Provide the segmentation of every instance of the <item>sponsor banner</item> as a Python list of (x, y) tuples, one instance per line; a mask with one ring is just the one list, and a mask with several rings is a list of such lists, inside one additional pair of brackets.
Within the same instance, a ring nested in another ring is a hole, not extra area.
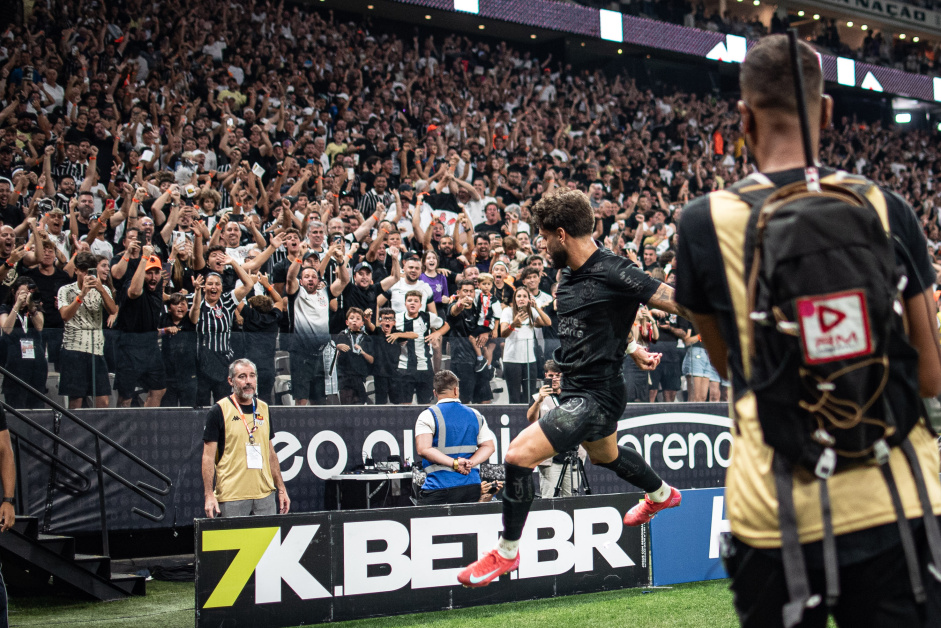
[[(271, 416), (276, 435), (273, 441), (295, 513), (324, 510), (324, 481), (371, 458), (383, 462), (391, 455), (399, 455), (403, 461), (414, 460), (414, 424), (422, 408), (415, 406), (323, 406), (315, 407), (272, 407)], [(81, 410), (79, 416), (172, 478), (174, 487), (165, 499), (167, 514), (162, 522), (151, 522), (130, 512), (136, 506), (154, 513), (153, 507), (114, 481), (106, 480), (106, 497), (111, 530), (167, 528), (192, 525), (194, 518), (203, 516), (203, 491), (200, 467), (205, 409), (169, 409)], [(665, 480), (680, 489), (722, 487), (732, 448), (726, 404), (673, 404), (628, 404), (618, 425), (619, 444), (636, 448)], [(61, 532), (98, 531), (97, 489), (94, 480), (83, 494), (59, 486), (58, 480), (68, 480), (68, 473), (60, 468), (54, 490), (49, 494), (49, 467), (44, 456), (25, 447), (19, 452), (28, 513), (42, 517), (49, 497), (52, 501), (49, 531)], [(500, 464), (512, 438), (528, 426), (525, 406), (483, 406), (478, 406), (498, 440), (491, 462)], [(587, 476), (594, 494), (616, 493), (633, 489), (608, 470), (586, 463)], [(104, 463), (134, 482), (153, 482), (127, 461), (103, 445)], [(86, 452), (94, 452), (94, 439), (67, 421), (62, 422), (61, 435)], [(39, 443), (47, 442), (12, 416), (7, 416), (11, 427)], [(30, 411), (30, 416), (52, 430), (52, 412)], [(95, 478), (88, 466), (67, 452), (59, 451), (71, 464)], [(380, 498), (377, 506), (393, 506)]]
[(660, 586), (724, 578), (728, 577), (719, 556), (719, 533), (729, 531), (729, 524), (725, 514), (724, 489), (683, 490), (683, 500), (681, 506), (654, 517), (650, 523), (651, 549), (651, 558), (654, 586)]
[(933, 32), (941, 32), (941, 13), (915, 6), (911, 3), (895, 2), (888, 0), (810, 0), (810, 5), (838, 11), (848, 17), (857, 17), (872, 16), (888, 22), (893, 22), (897, 25), (904, 25), (915, 26)]
[(196, 626), (288, 626), (437, 610), (649, 585), (647, 526), (628, 528), (622, 524), (623, 513), (643, 496), (639, 493), (624, 494), (536, 501), (522, 536), (520, 569), (481, 589), (467, 589), (458, 584), (455, 577), (465, 566), (496, 545), (501, 524), (501, 503), (435, 506), (224, 519), (200, 519), (196, 521)]

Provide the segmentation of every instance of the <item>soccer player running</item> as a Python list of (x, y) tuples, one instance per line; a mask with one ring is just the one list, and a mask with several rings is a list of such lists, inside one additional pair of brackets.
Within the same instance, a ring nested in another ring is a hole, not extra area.
[(633, 527), (647, 522), (659, 511), (680, 505), (681, 493), (664, 482), (634, 449), (617, 446), (616, 428), (625, 406), (625, 393), (621, 376), (622, 360), (626, 350), (642, 369), (653, 370), (660, 358), (627, 341), (630, 328), (640, 303), (688, 318), (686, 310), (673, 301), (673, 288), (651, 278), (625, 258), (597, 246), (591, 236), (595, 223), (588, 197), (580, 191), (568, 190), (542, 198), (532, 209), (534, 222), (545, 241), (554, 266), (563, 270), (557, 292), (558, 332), (562, 346), (553, 355), (564, 377), (559, 405), (515, 437), (505, 455), (505, 495), (503, 499), (503, 532), (497, 546), (457, 575), (459, 582), (469, 587), (481, 587), (519, 566), (518, 544), (534, 495), (532, 471), (540, 461), (583, 444), (593, 463), (611, 470), (626, 481), (645, 490), (645, 500), (628, 511), (623, 523)]

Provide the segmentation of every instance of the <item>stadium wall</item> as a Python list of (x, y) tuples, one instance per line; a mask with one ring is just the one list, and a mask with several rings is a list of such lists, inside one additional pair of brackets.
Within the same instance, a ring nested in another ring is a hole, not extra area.
[[(390, 455), (399, 455), (404, 461), (413, 459), (414, 425), (420, 408), (413, 406), (330, 406), (322, 407), (273, 407), (272, 420), (277, 433), (274, 442), (294, 512), (312, 512), (324, 509), (325, 480), (361, 463), (368, 456), (383, 462)], [(151, 522), (131, 513), (134, 505), (152, 511), (152, 507), (115, 482), (106, 479), (106, 501), (110, 530), (170, 530), (192, 526), (195, 518), (203, 516), (203, 493), (200, 467), (205, 409), (118, 409), (77, 411), (82, 418), (173, 478), (173, 487), (166, 499), (167, 511), (163, 521)], [(722, 487), (732, 445), (726, 404), (675, 404), (628, 404), (618, 427), (619, 442), (638, 449), (665, 480), (681, 489)], [(50, 480), (50, 468), (44, 455), (24, 447), (20, 452), (23, 488), (28, 514), (41, 517), (49, 532), (77, 533), (99, 531), (96, 484), (82, 494), (71, 494)], [(525, 406), (478, 406), (498, 440), (492, 463), (501, 463), (511, 439), (526, 427)], [(52, 411), (32, 411), (27, 414), (87, 452), (95, 451), (90, 435), (64, 421), (58, 428)], [(623, 492), (626, 486), (615, 475), (587, 463), (586, 468), (595, 495)], [(103, 451), (105, 463), (133, 480), (148, 480), (107, 449)], [(44, 440), (16, 418), (8, 416), (11, 428), (42, 444)], [(66, 452), (58, 452), (80, 470), (89, 471), (86, 465)], [(67, 472), (57, 468), (57, 479)]]

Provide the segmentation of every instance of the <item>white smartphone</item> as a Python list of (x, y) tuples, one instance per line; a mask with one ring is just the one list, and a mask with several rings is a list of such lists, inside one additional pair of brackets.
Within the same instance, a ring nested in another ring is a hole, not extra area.
[(143, 152), (140, 157), (141, 161), (147, 162), (151, 162), (154, 158), (154, 152), (148, 149)]

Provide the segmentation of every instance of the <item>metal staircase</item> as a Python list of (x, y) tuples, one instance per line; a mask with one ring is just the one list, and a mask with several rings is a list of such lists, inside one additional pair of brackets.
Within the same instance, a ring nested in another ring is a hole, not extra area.
[[(17, 466), (16, 513), (24, 513), (23, 493), (19, 485), (22, 477), (19, 463), (25, 450), (49, 466), (57, 487), (65, 489), (62, 494), (83, 495), (92, 490), (93, 483), (97, 485), (98, 511), (101, 530), (101, 551), (99, 555), (77, 554), (75, 537), (41, 533), (39, 517), (17, 515), (13, 528), (0, 535), (0, 557), (6, 582), (19, 588), (47, 590), (51, 587), (105, 601), (121, 599), (133, 595), (146, 595), (145, 578), (132, 574), (112, 574), (105, 497), (105, 478), (115, 481), (156, 508), (156, 514), (134, 507), (132, 512), (153, 521), (163, 520), (166, 507), (158, 497), (168, 496), (171, 486), (170, 478), (68, 410), (1, 366), (0, 375), (13, 381), (38, 398), (53, 411), (56, 423), (66, 419), (92, 434), (95, 444), (93, 452), (83, 451), (36, 421), (4, 402), (0, 402), (0, 409), (6, 413)], [(141, 481), (133, 482), (103, 463), (102, 446), (111, 448), (110, 455), (119, 455), (158, 480), (158, 487)], [(67, 462), (58, 452), (61, 447), (81, 462)], [(95, 483), (89, 476), (88, 469), (95, 477)]]
[(146, 595), (145, 577), (133, 574), (112, 574), (110, 557), (103, 555), (76, 554), (74, 537), (39, 533), (39, 523), (37, 517), (17, 517), (14, 527), (0, 536), (0, 550), (5, 578), (8, 583), (39, 590), (45, 587), (65, 588), (76, 594), (89, 596), (99, 601), (113, 601), (133, 595)]

